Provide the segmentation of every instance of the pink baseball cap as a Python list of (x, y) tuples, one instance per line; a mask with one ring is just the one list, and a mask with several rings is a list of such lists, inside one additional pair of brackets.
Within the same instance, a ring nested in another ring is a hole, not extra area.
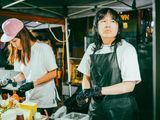
[(23, 22), (16, 18), (9, 18), (11, 19), (7, 19), (2, 25), (2, 29), (4, 33), (3, 34), (1, 37), (1, 42), (8, 42), (12, 40), (12, 39), (16, 37), (17, 34), (21, 31), (24, 26)]

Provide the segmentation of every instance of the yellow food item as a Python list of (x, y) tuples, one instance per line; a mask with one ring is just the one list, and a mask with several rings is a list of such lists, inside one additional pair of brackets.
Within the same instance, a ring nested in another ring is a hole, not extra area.
[(16, 93), (14, 90), (12, 97), (11, 95), (11, 97), (16, 100), (19, 101), (24, 99), (17, 94)]

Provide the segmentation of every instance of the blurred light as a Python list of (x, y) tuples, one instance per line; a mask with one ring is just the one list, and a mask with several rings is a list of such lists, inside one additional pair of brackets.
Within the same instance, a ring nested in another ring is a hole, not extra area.
[(120, 15), (123, 21), (124, 20), (130, 20), (130, 15), (128, 14), (129, 15), (125, 14), (124, 15)]
[(127, 29), (128, 27), (128, 23), (127, 22), (123, 22), (123, 29)]
[(151, 22), (151, 27), (154, 27), (154, 21)]

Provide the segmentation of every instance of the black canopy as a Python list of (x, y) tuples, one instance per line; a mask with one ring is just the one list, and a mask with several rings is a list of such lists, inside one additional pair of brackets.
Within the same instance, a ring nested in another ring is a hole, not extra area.
[(46, 17), (53, 18), (62, 18), (66, 17), (70, 19), (76, 18), (89, 16), (93, 16), (96, 10), (97, 10), (100, 8), (106, 7), (110, 7), (115, 9), (118, 11), (126, 11), (134, 9), (138, 9), (151, 7), (152, 3), (152, 0), (1, 0), (0, 3), (2, 10), (9, 10), (17, 12), (29, 14), (33, 15)]

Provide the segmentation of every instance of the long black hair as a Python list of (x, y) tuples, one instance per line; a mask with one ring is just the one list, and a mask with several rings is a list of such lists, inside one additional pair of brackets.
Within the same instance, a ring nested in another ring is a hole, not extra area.
[(94, 52), (95, 52), (100, 49), (101, 49), (103, 42), (98, 31), (98, 22), (102, 19), (104, 18), (107, 13), (111, 14), (113, 18), (118, 24), (119, 25), (118, 32), (116, 38), (112, 43), (111, 46), (114, 45), (116, 47), (119, 42), (121, 42), (121, 38), (122, 24), (122, 20), (119, 14), (114, 10), (110, 8), (104, 8), (102, 9), (97, 12), (93, 22), (93, 27), (94, 37), (94, 41), (95, 45)]

